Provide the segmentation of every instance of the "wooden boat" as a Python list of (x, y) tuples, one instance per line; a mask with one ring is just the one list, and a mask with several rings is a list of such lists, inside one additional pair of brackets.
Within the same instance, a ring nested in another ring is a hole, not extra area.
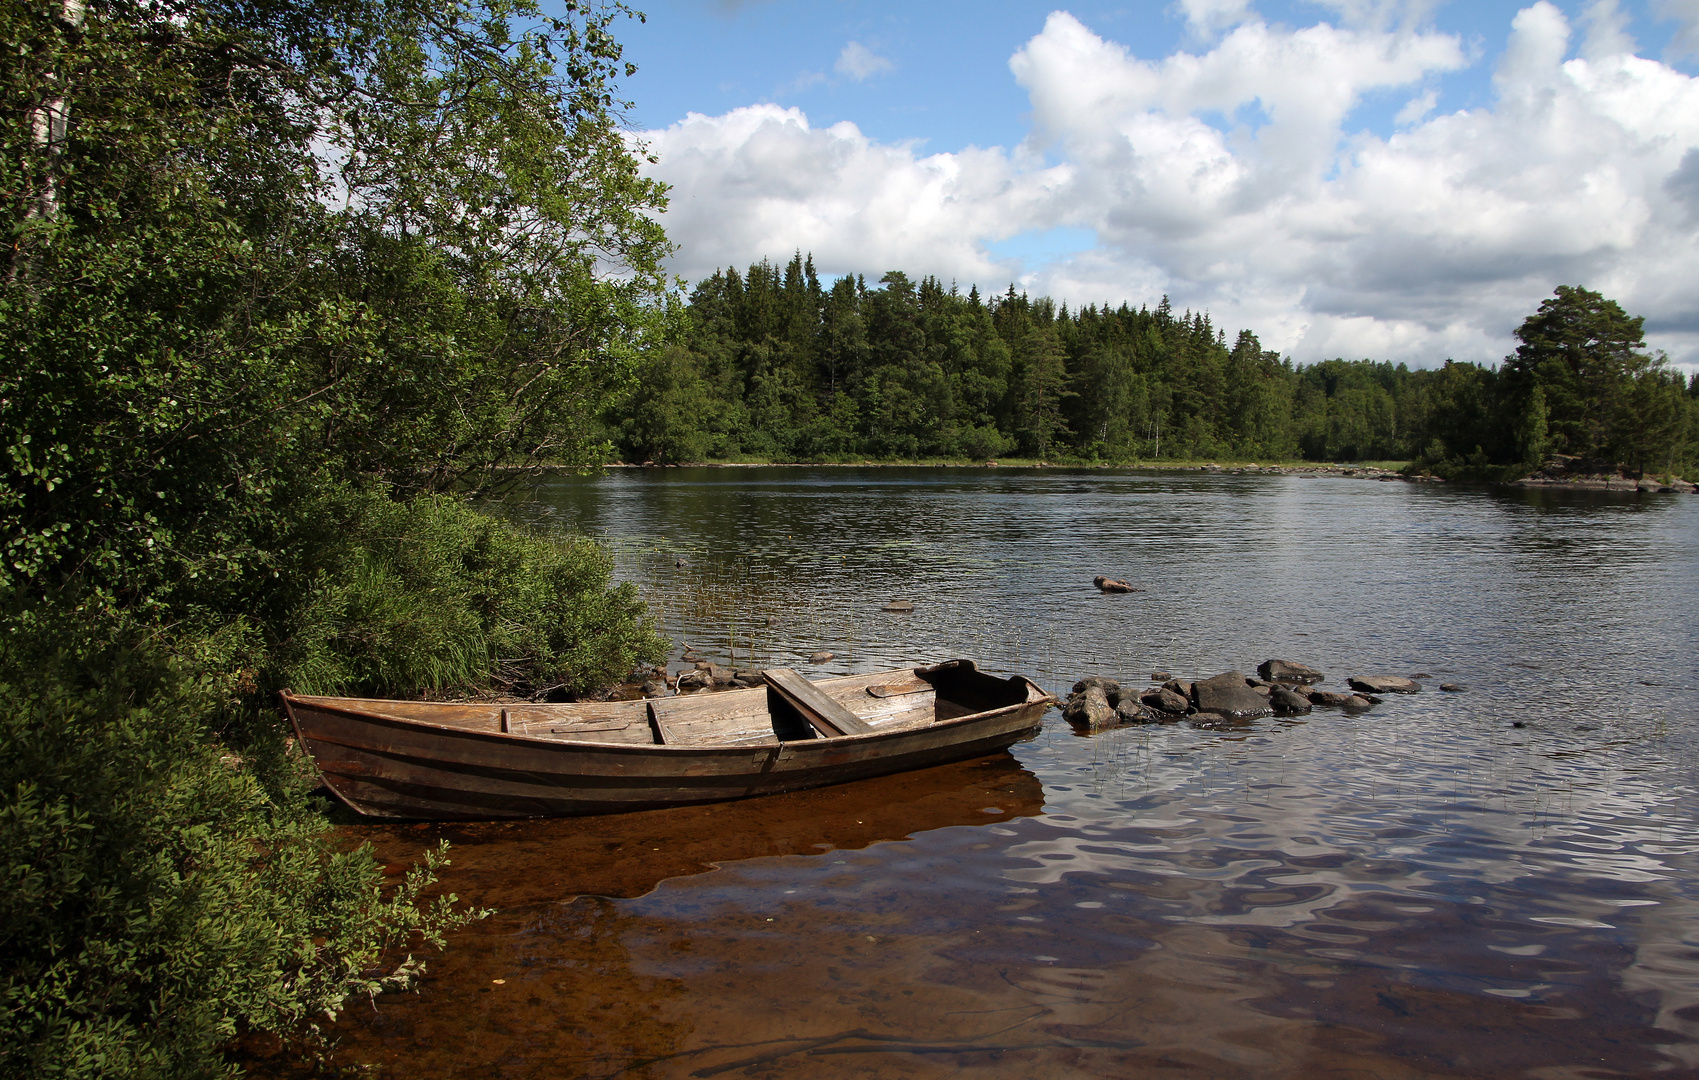
[(997, 678), (978, 671), (970, 660), (958, 660), (930, 666), (808, 682), (792, 669), (766, 670), (764, 687), (643, 700), (565, 704), (460, 704), (282, 695), (300, 744), (312, 755), (329, 789), (357, 812), (378, 818), (479, 819), (596, 814), (717, 801), (823, 786), (926, 767), (997, 752), (1034, 733), (1054, 699), (1025, 677)]

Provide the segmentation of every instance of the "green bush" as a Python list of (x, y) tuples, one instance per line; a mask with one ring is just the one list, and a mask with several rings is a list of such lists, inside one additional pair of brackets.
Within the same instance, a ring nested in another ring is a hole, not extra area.
[(641, 662), (662, 660), (666, 651), (632, 585), (610, 586), (611, 560), (604, 548), (585, 538), (539, 536), (448, 497), (421, 497), (402, 504), (369, 494), (343, 494), (312, 516), (322, 530), (296, 609), (283, 621), (289, 635), (274, 647), (263, 684), (286, 685), (300, 692), (412, 695), (422, 691), (499, 689), (522, 693), (553, 687), (578, 695), (620, 679)]
[(0, 657), (0, 1016), (0, 1075), (39, 1077), (196, 1077), (228, 1074), (221, 1046), (245, 1029), (290, 1034), (304, 1022), (336, 1013), (350, 995), (407, 986), (422, 966), (405, 949), (442, 944), (444, 933), (479, 914), (455, 909), (453, 895), (418, 904), (439, 860), (435, 854), (386, 895), (380, 869), (366, 848), (339, 850), (328, 838), (300, 759), (271, 760), (263, 770), (214, 741), (208, 725), (228, 705), (230, 682), (162, 652), (157, 641), (37, 610), (13, 617)]

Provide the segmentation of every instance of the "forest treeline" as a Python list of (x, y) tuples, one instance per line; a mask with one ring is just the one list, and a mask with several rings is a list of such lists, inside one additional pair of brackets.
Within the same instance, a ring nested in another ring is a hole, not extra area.
[(626, 460), (666, 462), (747, 458), (811, 460), (1019, 457), (1117, 463), (1208, 458), (1345, 461), (1402, 459), (1443, 474), (1498, 471), (1560, 452), (1669, 472), (1690, 465), (1699, 441), (1699, 387), (1644, 353), (1640, 321), (1596, 293), (1565, 286), (1522, 326), (1518, 354), (1499, 366), (1449, 362), (1429, 370), (1369, 360), (1333, 360), (1301, 366), (1264, 347), (1251, 329), (1230, 335), (1203, 312), (1173, 311), (1170, 305), (1070, 308), (1014, 291), (992, 296), (892, 270), (871, 288), (861, 275), (823, 284), (809, 257), (798, 254), (782, 267), (770, 261), (715, 272), (692, 290), (677, 340), (648, 359), (636, 390), (607, 415), (611, 437)]

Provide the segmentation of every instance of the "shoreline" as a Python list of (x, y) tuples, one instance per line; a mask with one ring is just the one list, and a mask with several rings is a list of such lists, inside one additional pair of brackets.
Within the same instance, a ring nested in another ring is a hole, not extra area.
[(891, 468), (1043, 470), (1048, 469), (1141, 471), (1146, 472), (1178, 471), (1244, 475), (1288, 475), (1313, 478), (1332, 477), (1429, 484), (1460, 483), (1542, 490), (1642, 493), (1699, 494), (1699, 486), (1682, 479), (1635, 478), (1603, 475), (1578, 475), (1563, 478), (1537, 474), (1512, 480), (1498, 480), (1475, 477), (1449, 479), (1429, 473), (1411, 474), (1381, 464), (1185, 461), (1114, 464), (1015, 459), (1006, 461), (921, 460), (911, 461), (699, 461), (659, 464), (652, 462), (607, 462), (595, 465), (549, 465), (513, 467), (514, 471), (559, 472), (582, 472), (594, 469), (655, 470), (686, 468), (721, 469), (784, 468)]
[(599, 468), (650, 470), (685, 468), (909, 468), (1130, 470), (1145, 471), (1195, 471), (1244, 474), (1291, 475), (1318, 474), (1397, 479), (1425, 482), (1443, 482), (1440, 477), (1407, 475), (1397, 470), (1369, 464), (1313, 463), (1276, 463), (1196, 461), (1155, 463), (1143, 462), (1126, 464), (1058, 462), (1023, 460), (980, 462), (937, 460), (914, 461), (816, 461), (794, 462), (755, 461), (697, 461), (662, 464), (622, 462), (607, 462)]

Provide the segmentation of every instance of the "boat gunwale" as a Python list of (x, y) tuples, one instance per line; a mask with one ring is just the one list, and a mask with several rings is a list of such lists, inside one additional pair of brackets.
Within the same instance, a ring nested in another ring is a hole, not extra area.
[[(537, 747), (590, 748), (600, 751), (614, 750), (644, 755), (662, 752), (674, 753), (727, 752), (748, 753), (755, 744), (723, 743), (685, 744), (610, 742), (580, 739), (569, 740), (519, 733), (481, 730), (397, 716), (383, 712), (331, 703), (400, 701), (405, 699), (347, 698), (295, 694), (284, 690), (281, 695), (298, 740), (304, 743), (308, 739), (292, 709), (294, 702), (368, 722), (378, 722), (444, 734), (491, 741), (498, 745), (519, 742)], [(814, 744), (839, 746), (899, 736), (920, 731), (954, 727), (1028, 707), (1045, 699), (1053, 706), (1057, 700), (1025, 676), (1013, 676), (1026, 684), (1027, 696), (1023, 701), (946, 719), (934, 719), (927, 724), (875, 730), (853, 734), (778, 741), (771, 745), (778, 747)], [(463, 704), (486, 707), (511, 708), (499, 703), (439, 703), (445, 705)], [(646, 712), (649, 699), (632, 699), (631, 703)], [(543, 707), (541, 703), (520, 703), (521, 707)], [(315, 734), (311, 741), (334, 741)], [(742, 693), (765, 689), (753, 686)], [(406, 702), (410, 704), (440, 704), (420, 702)]]

